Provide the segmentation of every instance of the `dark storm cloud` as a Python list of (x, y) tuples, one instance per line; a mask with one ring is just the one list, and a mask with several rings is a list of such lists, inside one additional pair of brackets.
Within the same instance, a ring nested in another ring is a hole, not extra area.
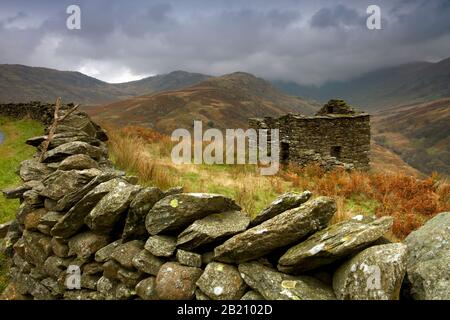
[(365, 27), (365, 22), (367, 17), (359, 14), (356, 10), (348, 8), (343, 5), (338, 5), (331, 8), (322, 8), (312, 16), (311, 22), (311, 26), (321, 28), (331, 27), (354, 26)]
[[(118, 81), (135, 76), (169, 72), (178, 69), (213, 74), (223, 74), (239, 70), (253, 73), (263, 77), (298, 81), (302, 83), (320, 83), (328, 80), (345, 79), (376, 68), (417, 60), (436, 60), (450, 56), (450, 2), (446, 0), (427, 1), (421, 0), (386, 0), (365, 2), (354, 0), (328, 1), (324, 0), (246, 1), (209, 1), (205, 0), (173, 1), (66, 0), (50, 1), (3, 0), (0, 4), (0, 63), (19, 63), (68, 70), (79, 70), (105, 80)], [(66, 7), (72, 4), (80, 4), (82, 15), (82, 30), (68, 30), (66, 26)], [(372, 3), (381, 7), (383, 30), (370, 31), (366, 28), (367, 8)]]

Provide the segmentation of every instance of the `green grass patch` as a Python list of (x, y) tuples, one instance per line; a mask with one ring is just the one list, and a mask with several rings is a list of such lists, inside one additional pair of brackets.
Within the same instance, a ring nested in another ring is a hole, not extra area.
[(354, 215), (358, 215), (360, 214), (364, 216), (374, 216), (377, 208), (380, 204), (377, 200), (373, 199), (370, 199), (364, 196), (360, 195), (356, 195), (354, 196), (345, 200), (345, 208)]
[[(43, 125), (36, 121), (28, 119), (16, 120), (4, 117), (0, 117), (0, 130), (4, 135), (4, 140), (0, 147), (0, 189), (20, 185), (20, 179), (16, 172), (19, 168), (20, 162), (31, 157), (35, 153), (35, 148), (25, 144), (26, 139), (43, 134)], [(0, 194), (0, 223), (6, 222), (14, 218), (15, 213), (19, 205), (19, 200), (7, 200)]]

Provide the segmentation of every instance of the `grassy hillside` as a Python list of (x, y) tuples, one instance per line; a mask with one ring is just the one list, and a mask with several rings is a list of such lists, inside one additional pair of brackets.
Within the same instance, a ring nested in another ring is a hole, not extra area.
[(407, 163), (421, 171), (430, 174), (434, 171), (450, 176), (450, 99), (440, 99), (432, 102), (408, 105), (395, 108), (376, 114), (373, 119), (374, 139), (380, 144), (392, 150), (402, 158)]
[(153, 93), (165, 90), (174, 90), (198, 83), (209, 78), (209, 76), (193, 73), (178, 71), (167, 74), (150, 77), (137, 81), (119, 84), (110, 84), (88, 76), (78, 72), (61, 71), (45, 68), (31, 67), (20, 65), (0, 65), (0, 102), (8, 103), (11, 102), (22, 102), (32, 100), (46, 102), (53, 102), (57, 96), (64, 97), (64, 101), (86, 104), (99, 104), (128, 98), (134, 96)]
[(138, 125), (151, 128), (164, 133), (169, 133), (178, 128), (191, 128), (194, 120), (202, 120), (205, 126), (222, 129), (227, 128), (246, 128), (248, 119), (252, 117), (273, 116), (285, 114), (289, 112), (311, 114), (320, 107), (316, 103), (283, 94), (264, 80), (249, 74), (239, 72), (219, 77), (211, 78), (199, 84), (179, 90), (164, 92), (148, 96), (143, 96), (117, 102), (100, 107), (86, 109), (94, 118), (123, 126), (128, 125)]
[(281, 90), (289, 94), (297, 95), (314, 98), (319, 101), (324, 102), (332, 98), (339, 97), (358, 107), (367, 111), (382, 110), (400, 104), (424, 102), (449, 97), (450, 95), (450, 57), (437, 63), (421, 62), (410, 63), (402, 65), (385, 68), (367, 73), (348, 81), (334, 82), (330, 82), (318, 87), (310, 86), (302, 86), (292, 82), (277, 81), (273, 83)]
[(371, 172), (346, 172), (339, 170), (327, 173), (314, 166), (301, 169), (293, 167), (284, 167), (276, 176), (261, 176), (256, 166), (244, 165), (174, 165), (170, 159), (171, 141), (166, 137), (147, 129), (130, 127), (119, 129), (110, 128), (110, 150), (113, 161), (120, 168), (139, 177), (141, 184), (155, 185), (164, 189), (181, 185), (189, 192), (213, 192), (220, 193), (233, 197), (249, 213), (254, 215), (271, 202), (278, 195), (291, 190), (297, 191), (310, 190), (316, 195), (327, 195), (336, 199), (338, 206), (338, 212), (335, 217), (334, 222), (349, 218), (355, 215), (378, 216), (389, 215), (394, 216), (393, 239), (402, 238), (439, 212), (450, 210), (450, 181), (435, 176), (419, 179), (396, 170), (392, 172), (386, 170), (382, 171), (376, 169)]
[[(34, 148), (25, 144), (26, 140), (31, 137), (41, 135), (43, 131), (43, 126), (38, 122), (29, 119), (15, 120), (8, 118), (0, 117), (0, 131), (5, 135), (5, 139), (0, 146), (0, 190), (4, 188), (20, 184), (20, 179), (15, 173), (21, 161), (31, 157), (35, 151)], [(6, 200), (0, 193), (0, 224), (14, 219), (19, 204), (19, 200)], [(6, 285), (6, 269), (4, 257), (0, 254), (0, 291), (1, 293)]]

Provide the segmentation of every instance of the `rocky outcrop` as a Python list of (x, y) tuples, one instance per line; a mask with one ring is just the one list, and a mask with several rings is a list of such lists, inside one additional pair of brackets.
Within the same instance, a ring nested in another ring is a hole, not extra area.
[[(382, 236), (391, 228), (392, 220), (386, 217), (373, 221), (352, 220), (329, 225), (336, 210), (336, 202), (331, 198), (313, 195), (308, 191), (287, 193), (278, 197), (252, 220), (232, 199), (219, 194), (185, 193), (180, 187), (164, 191), (154, 187), (136, 186), (136, 179), (114, 169), (108, 159), (105, 132), (82, 112), (75, 112), (60, 123), (45, 155), (41, 158), (46, 135), (29, 139), (27, 143), (38, 148), (35, 157), (23, 162), (19, 171), (24, 185), (4, 190), (5, 197), (20, 199), (21, 204), (14, 221), (0, 226), (0, 235), (3, 239), (3, 250), (9, 261), (11, 282), (3, 294), (5, 299), (147, 300), (170, 299), (226, 300), (231, 299), (253, 300), (270, 299), (304, 300), (359, 299), (398, 299), (402, 283), (411, 283), (411, 296), (420, 299), (448, 299), (449, 213), (439, 215), (408, 237), (406, 244), (380, 244)], [(379, 278), (374, 277), (373, 270), (381, 272)], [(370, 290), (360, 284), (370, 284)], [(407, 281), (402, 281), (407, 270)]]

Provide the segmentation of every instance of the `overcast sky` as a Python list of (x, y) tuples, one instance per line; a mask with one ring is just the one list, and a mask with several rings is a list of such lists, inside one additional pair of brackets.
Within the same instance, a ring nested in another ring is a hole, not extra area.
[[(69, 1), (61, 0), (47, 1), (0, 0), (0, 63), (21, 64), (79, 71), (108, 82), (128, 81), (151, 75), (180, 70), (217, 75), (239, 71), (249, 72), (268, 79), (292, 80), (304, 84), (319, 84), (329, 80), (343, 80), (380, 67), (421, 60), (436, 61), (450, 56), (450, 0), (326, 1), (318, 0), (239, 1), (189, 0), (178, 1), (110, 0)], [(382, 30), (368, 30), (366, 26), (367, 8), (371, 4), (379, 5), (382, 16)], [(66, 29), (67, 7), (73, 3), (81, 7), (81, 30)]]

